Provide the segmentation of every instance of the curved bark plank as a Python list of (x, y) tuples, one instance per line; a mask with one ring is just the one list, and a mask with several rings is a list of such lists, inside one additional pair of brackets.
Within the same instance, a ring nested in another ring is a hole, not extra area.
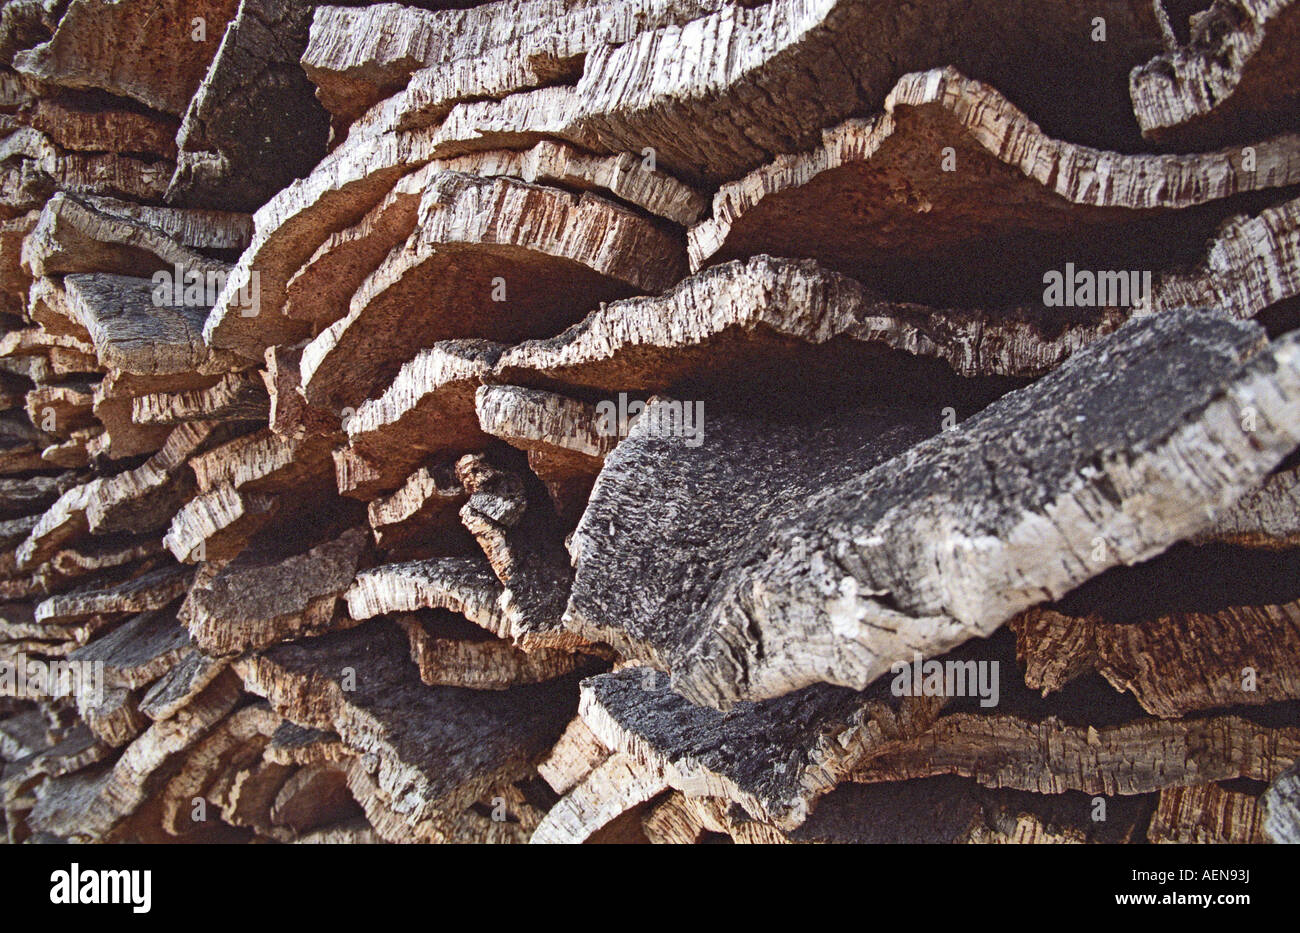
[(1300, 70), (1293, 53), (1300, 36), (1300, 8), (1290, 0), (1219, 0), (1195, 19), (1188, 41), (1133, 71), (1129, 80), (1134, 110), (1145, 138), (1169, 147), (1197, 149), (1234, 142), (1250, 143), (1265, 134), (1292, 127), (1300, 113)]
[(681, 242), (651, 221), (590, 193), (579, 195), (526, 183), (449, 172), (433, 177), (422, 198), (418, 230), (371, 275), (354, 296), (349, 314), (329, 327), (303, 350), (302, 393), (315, 405), (336, 409), (359, 404), (391, 379), (416, 348), (444, 339), (472, 336), (504, 341), (554, 332), (602, 300), (662, 289), (679, 278), (685, 266)]
[[(854, 119), (826, 131), (821, 145), (807, 152), (779, 158), (742, 179), (723, 185), (714, 197), (712, 217), (690, 228), (689, 243), (692, 267), (763, 252), (814, 259), (841, 271), (862, 275), (908, 258), (915, 262), (957, 264), (976, 273), (984, 262), (1009, 264), (1000, 274), (1041, 292), (1042, 271), (1085, 256), (1113, 269), (1117, 258), (1145, 250), (1148, 264), (1173, 242), (1200, 243), (1200, 229), (1178, 212), (1201, 207), (1202, 213), (1236, 194), (1291, 186), (1300, 181), (1300, 136), (1288, 134), (1257, 142), (1253, 166), (1237, 148), (1195, 155), (1134, 155), (1100, 150), (1049, 137), (1001, 92), (948, 68), (905, 75), (886, 99), (884, 114), (871, 119)], [(1098, 229), (1108, 229), (1104, 243), (1096, 243)]]
[[(827, 456), (826, 444), (847, 439), (844, 421), (815, 441), (782, 427), (796, 449), (817, 450), (815, 465), (769, 461), (745, 438), (762, 429), (772, 449), (775, 423), (737, 419), (733, 428), (712, 415), (701, 445), (688, 447), (680, 409), (640, 419), (608, 458), (570, 547), (578, 570), (567, 615), (574, 630), (671, 671), (675, 688), (696, 702), (725, 707), (739, 699), (775, 696), (820, 680), (861, 688), (911, 653), (939, 654), (972, 637), (989, 634), (1018, 611), (1062, 594), (1111, 566), (1142, 561), (1207, 528), (1300, 442), (1300, 343), (1288, 337), (1266, 345), (1259, 327), (1192, 311), (1143, 318), (1074, 355), (1063, 367), (960, 424), (871, 469), (896, 450), (883, 445), (888, 418), (860, 425), (853, 462)], [(699, 502), (727, 502), (744, 529), (720, 531), (716, 515), (707, 519), (716, 554), (703, 550), (688, 518), (713, 511)], [(667, 592), (647, 593), (627, 584), (628, 568), (679, 584)], [(661, 496), (646, 497), (641, 476), (657, 475)], [(682, 510), (665, 521), (665, 500)], [(776, 489), (787, 510), (770, 506)], [(874, 444), (874, 462), (860, 458)], [(618, 532), (636, 527), (635, 540)]]

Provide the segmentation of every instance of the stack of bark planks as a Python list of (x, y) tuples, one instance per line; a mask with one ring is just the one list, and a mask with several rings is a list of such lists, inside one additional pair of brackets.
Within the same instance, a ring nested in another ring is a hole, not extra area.
[(0, 22), (0, 831), (9, 842), (1300, 842), (1300, 63), (1300, 0), (501, 0), (328, 5), (286, 0), (5, 0)]

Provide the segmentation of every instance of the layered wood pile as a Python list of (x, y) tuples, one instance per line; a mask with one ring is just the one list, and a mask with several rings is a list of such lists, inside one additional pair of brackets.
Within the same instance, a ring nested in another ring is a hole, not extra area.
[(1300, 837), (1300, 277), (1300, 0), (518, 0), (321, 5), (294, 0), (6, 0), (0, 12), (0, 792), (8, 841), (545, 842), (1252, 842)]

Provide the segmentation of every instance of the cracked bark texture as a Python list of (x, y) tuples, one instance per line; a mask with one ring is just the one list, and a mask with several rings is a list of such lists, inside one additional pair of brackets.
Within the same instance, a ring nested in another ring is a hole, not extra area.
[(1218, 0), (1197, 18), (1185, 43), (1134, 70), (1129, 79), (1135, 114), (1145, 137), (1166, 147), (1199, 148), (1231, 140), (1252, 140), (1278, 128), (1292, 128), (1300, 111), (1300, 95), (1294, 58), (1290, 53), (1300, 35), (1300, 11), (1291, 0)]
[[(793, 506), (763, 526), (764, 505), (776, 501), (751, 460), (744, 470), (713, 467), (731, 460), (727, 431), (715, 425), (698, 448), (686, 447), (681, 415), (642, 419), (609, 457), (571, 545), (577, 572), (568, 614), (575, 629), (673, 672), (674, 687), (696, 702), (725, 707), (739, 699), (771, 697), (821, 680), (861, 688), (913, 651), (936, 652), (992, 631), (1021, 609), (1065, 592), (1108, 567), (1145, 559), (1203, 528), (1266, 475), (1300, 440), (1292, 341), (1265, 344), (1261, 328), (1189, 311), (1143, 319), (1078, 353), (1053, 373), (991, 405), (978, 415), (880, 465), (895, 450), (877, 448), (876, 459), (779, 497)], [(738, 514), (753, 557), (715, 533), (714, 544), (729, 560), (703, 561), (675, 541), (699, 511), (688, 503), (708, 475), (724, 499), (752, 492)], [(639, 561), (657, 561), (654, 577), (679, 581), (671, 591), (634, 592), (624, 577)], [(681, 498), (674, 508), (646, 494), (639, 477), (652, 470), (676, 478), (664, 488)], [(846, 446), (861, 452), (868, 437), (887, 438), (888, 419), (875, 417)], [(1243, 431), (1241, 409), (1265, 404), (1258, 431)], [(639, 529), (635, 539), (618, 534), (620, 522)], [(828, 433), (846, 433), (843, 418)], [(644, 548), (635, 563), (627, 548)]]
[[(1300, 160), (1293, 0), (431, 0), (334, 6), (301, 0), (11, 0), (0, 5), (0, 841), (11, 843), (1252, 843), (1296, 840), (1300, 606)], [(41, 670), (98, 672), (49, 683)]]

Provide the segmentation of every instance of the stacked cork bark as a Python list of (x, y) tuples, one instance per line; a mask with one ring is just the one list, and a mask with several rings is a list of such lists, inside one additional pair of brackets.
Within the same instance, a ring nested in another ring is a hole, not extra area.
[[(16, 842), (1295, 842), (1300, 840), (1300, 215), (1300, 3), (1289, 0), (517, 0), (326, 5), (280, 0), (11, 0), (0, 11), (0, 826)], [(990, 695), (921, 688), (924, 661), (993, 678)], [(62, 691), (15, 674), (60, 666), (95, 672)]]

